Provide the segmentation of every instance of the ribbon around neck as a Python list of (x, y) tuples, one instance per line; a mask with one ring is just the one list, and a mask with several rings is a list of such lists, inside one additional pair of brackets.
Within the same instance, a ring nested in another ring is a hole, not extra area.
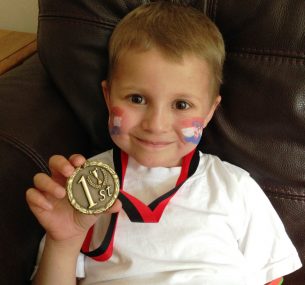
[[(199, 150), (195, 149), (184, 157), (183, 156), (181, 171), (174, 188), (170, 190), (156, 199), (148, 205), (145, 204), (141, 201), (124, 190), (124, 182), (128, 161), (128, 155), (124, 152), (117, 148), (113, 148), (113, 159), (115, 170), (119, 177), (121, 188), (118, 198), (122, 203), (122, 207), (129, 218), (131, 222), (152, 223), (158, 223), (166, 207), (170, 201), (187, 179), (193, 175), (197, 169), (199, 162)], [(115, 232), (118, 218), (118, 212), (111, 215), (110, 222), (105, 236), (99, 247), (91, 251), (89, 249), (94, 230), (94, 226), (91, 227), (88, 232), (81, 249), (81, 252), (97, 261), (106, 261), (112, 256)]]

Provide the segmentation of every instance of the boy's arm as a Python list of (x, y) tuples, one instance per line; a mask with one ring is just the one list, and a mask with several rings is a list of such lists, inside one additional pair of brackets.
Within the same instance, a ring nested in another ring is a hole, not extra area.
[(64, 285), (76, 284), (76, 279), (75, 275), (77, 258), (83, 241), (88, 230), (98, 217), (85, 215), (75, 211), (69, 203), (66, 195), (65, 184), (66, 179), (72, 174), (76, 167), (80, 166), (85, 162), (85, 158), (79, 155), (71, 156), (69, 160), (60, 155), (50, 157), (49, 166), (52, 174), (49, 176), (43, 173), (36, 174), (34, 177), (34, 187), (27, 190), (26, 195), (26, 199), (30, 208), (46, 232), (46, 241), (38, 269), (34, 277), (33, 284), (40, 285), (57, 284), (55, 285), (66, 284)]
[(55, 285), (76, 285), (76, 263), (80, 248), (85, 237), (78, 237), (73, 240), (69, 240), (68, 242), (56, 241), (53, 240), (47, 235), (44, 249), (41, 260), (39, 265), (38, 270), (33, 281), (33, 285)]
[[(41, 173), (34, 175), (34, 187), (27, 190), (26, 194), (26, 198), (30, 208), (46, 232), (46, 242), (33, 284), (38, 285), (65, 285), (76, 284), (76, 263), (82, 244), (89, 229), (98, 219), (98, 215), (85, 215), (75, 210), (70, 204), (67, 197), (65, 187), (66, 179), (74, 172), (75, 168), (80, 166), (85, 162), (85, 158), (79, 155), (73, 155), (68, 160), (62, 156), (55, 155), (50, 158), (49, 167), (51, 171), (51, 176)], [(122, 206), (118, 199), (107, 212), (110, 213), (119, 212)]]

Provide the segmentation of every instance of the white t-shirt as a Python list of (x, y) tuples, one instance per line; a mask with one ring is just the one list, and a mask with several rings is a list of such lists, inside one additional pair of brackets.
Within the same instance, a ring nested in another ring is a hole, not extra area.
[[(218, 157), (200, 153), (200, 161), (196, 172), (187, 180), (170, 201), (158, 223), (139, 223), (131, 222), (123, 210), (119, 213), (115, 235), (113, 253), (110, 259), (104, 262), (98, 262), (81, 254), (78, 260), (77, 270), (80, 284), (135, 285), (171, 285), (189, 284), (194, 285), (261, 285), (297, 270), (301, 265), (297, 252), (286, 233), (283, 225), (268, 199), (257, 184), (246, 171), (222, 161)], [(151, 202), (174, 187), (180, 172), (180, 167), (168, 168), (147, 168), (138, 164), (134, 159), (129, 158), (124, 185), (124, 190), (147, 204)], [(102, 215), (95, 227), (91, 245), (92, 249), (99, 246), (104, 237), (109, 219), (109, 215)], [(112, 150), (94, 157), (112, 165)]]

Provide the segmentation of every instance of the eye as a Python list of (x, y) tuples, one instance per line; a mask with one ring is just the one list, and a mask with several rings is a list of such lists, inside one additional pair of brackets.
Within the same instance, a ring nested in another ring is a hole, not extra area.
[(130, 101), (135, 104), (146, 104), (146, 101), (144, 97), (140, 95), (136, 94), (132, 95), (129, 98)]
[(191, 107), (189, 103), (185, 101), (181, 100), (179, 100), (174, 103), (174, 108), (177, 109), (181, 110), (185, 110)]

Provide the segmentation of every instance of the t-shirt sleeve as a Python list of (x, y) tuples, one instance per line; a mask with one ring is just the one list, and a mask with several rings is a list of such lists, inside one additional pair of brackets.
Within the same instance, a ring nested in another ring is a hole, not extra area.
[(263, 191), (258, 185), (249, 175), (241, 179), (243, 198), (242, 206), (244, 214), (242, 229), (239, 241), (239, 247), (244, 256), (250, 271), (249, 274), (250, 278), (257, 283), (252, 284), (265, 284), (275, 279), (288, 274), (296, 270), (302, 266), (297, 252), (286, 232), (283, 224), (269, 200)]

